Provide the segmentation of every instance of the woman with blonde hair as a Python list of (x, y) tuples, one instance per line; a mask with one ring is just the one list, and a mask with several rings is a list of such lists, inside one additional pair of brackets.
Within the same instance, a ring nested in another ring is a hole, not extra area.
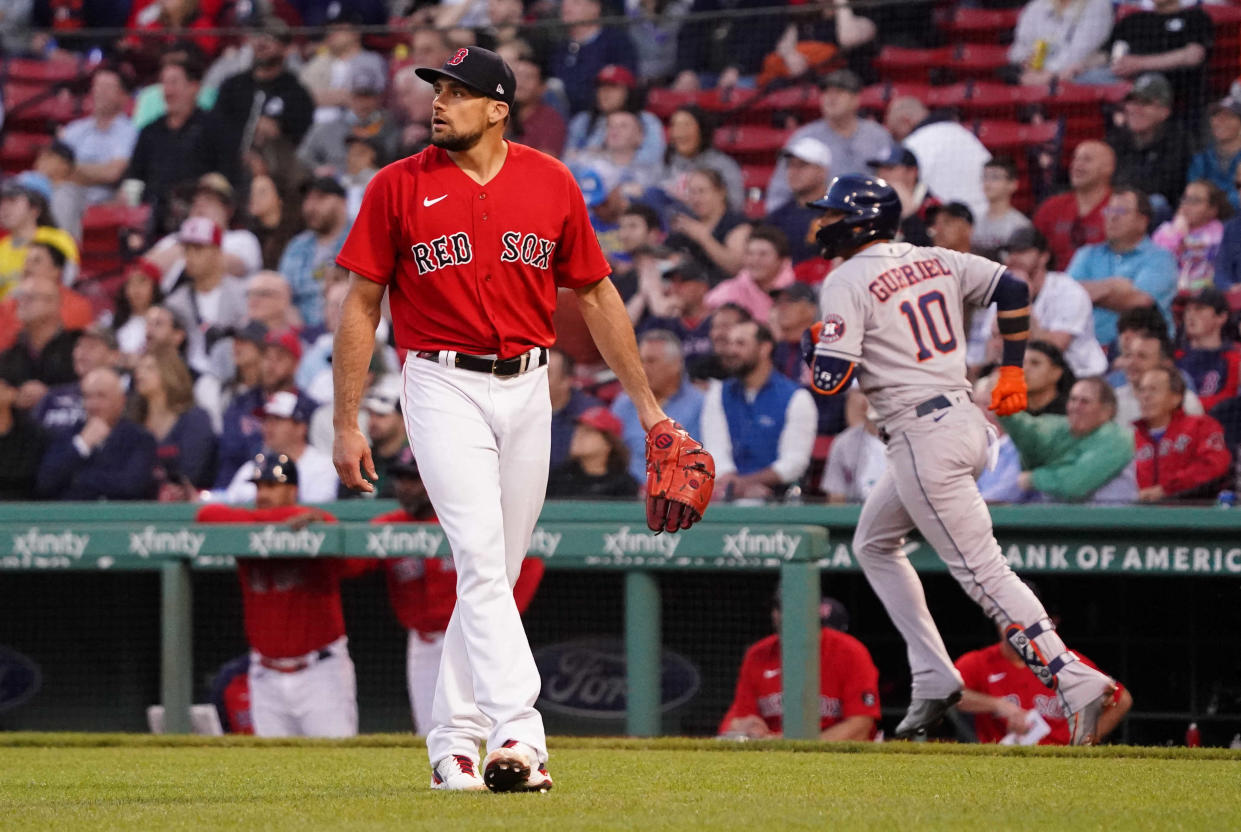
[(217, 441), (208, 413), (194, 404), (193, 381), (187, 366), (175, 350), (157, 349), (144, 354), (138, 361), (134, 371), (134, 420), (147, 429), (155, 439), (157, 447), (156, 479), (160, 484), (160, 500), (180, 500), (189, 498), (188, 489), (209, 488), (215, 477)]

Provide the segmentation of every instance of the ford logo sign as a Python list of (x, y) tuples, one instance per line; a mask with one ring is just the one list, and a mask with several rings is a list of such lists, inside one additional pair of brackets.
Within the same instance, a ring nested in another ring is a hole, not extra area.
[[(535, 651), (535, 657), (542, 679), (540, 705), (550, 711), (569, 715), (601, 719), (623, 719), (627, 709), (627, 693), (625, 647), (623, 640), (599, 638), (578, 640), (546, 646)], [(663, 649), (661, 659), (661, 686), (660, 707), (662, 712), (669, 711), (691, 700), (701, 686), (699, 670), (685, 658), (674, 652)]]
[(41, 688), (42, 676), (39, 666), (26, 656), (8, 648), (0, 646), (0, 712), (16, 707), (29, 700)]

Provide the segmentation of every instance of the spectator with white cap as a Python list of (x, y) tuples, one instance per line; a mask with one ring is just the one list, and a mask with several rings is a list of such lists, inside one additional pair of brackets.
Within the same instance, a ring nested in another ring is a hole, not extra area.
[[(338, 496), (339, 482), (330, 456), (307, 443), (308, 424), (315, 408), (314, 402), (294, 392), (280, 391), (269, 396), (264, 405), (253, 414), (260, 419), (264, 453), (273, 456), (284, 455), (295, 462), (299, 470), (298, 501), (302, 503), (322, 503), (334, 501)], [(253, 479), (257, 469), (253, 461), (248, 461), (238, 469), (225, 491), (217, 496), (230, 503), (253, 502), (256, 490)]]
[(210, 374), (222, 380), (231, 376), (231, 344), (228, 337), (230, 330), (241, 325), (246, 317), (245, 281), (226, 273), (224, 256), (221, 247), (223, 232), (219, 225), (206, 217), (190, 217), (183, 222), (177, 239), (185, 251), (185, 274), (190, 280), (166, 298), (164, 305), (186, 323), (188, 336), (186, 361), (196, 374)]
[(766, 217), (765, 222), (783, 231), (788, 240), (791, 261), (794, 265), (820, 257), (820, 248), (814, 237), (815, 221), (821, 217), (821, 211), (806, 207), (806, 204), (822, 197), (834, 172), (832, 151), (822, 140), (806, 135), (790, 140), (781, 154), (789, 198)]
[[(225, 176), (217, 172), (210, 172), (199, 177), (192, 193), (188, 216), (210, 218), (221, 230), (221, 248), (226, 274), (246, 278), (262, 268), (262, 248), (255, 234), (247, 229), (234, 229), (230, 227), (235, 213), (236, 205), (234, 189)], [(161, 289), (166, 293), (171, 293), (184, 281), (185, 251), (177, 233), (170, 233), (157, 242), (144, 256), (162, 270)]]
[[(819, 80), (822, 118), (801, 127), (792, 134), (786, 147), (803, 137), (811, 137), (824, 143), (831, 152), (830, 162), (833, 175), (866, 173), (869, 159), (888, 155), (894, 139), (887, 129), (871, 119), (859, 117), (861, 81), (851, 70), (842, 69), (828, 73)], [(786, 179), (785, 160), (781, 159), (777, 164), (767, 189), (765, 205), (769, 212), (774, 211), (790, 198), (791, 190)]]

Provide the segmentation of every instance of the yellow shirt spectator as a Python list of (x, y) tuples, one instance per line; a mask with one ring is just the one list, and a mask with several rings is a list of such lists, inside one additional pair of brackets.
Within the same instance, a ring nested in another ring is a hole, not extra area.
[(0, 299), (4, 298), (20, 279), (24, 265), (28, 242), (41, 242), (55, 247), (65, 254), (66, 261), (65, 284), (71, 284), (75, 281), (80, 257), (76, 242), (68, 232), (52, 226), (38, 226), (32, 239), (18, 242), (13, 234), (0, 241)]

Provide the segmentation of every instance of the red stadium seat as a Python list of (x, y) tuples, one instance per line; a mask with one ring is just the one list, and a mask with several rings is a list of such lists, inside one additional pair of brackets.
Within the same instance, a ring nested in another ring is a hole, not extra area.
[(775, 165), (742, 165), (741, 168), (743, 184), (747, 192), (755, 188), (765, 191), (775, 170)]
[(757, 92), (753, 89), (733, 87), (718, 89), (712, 89), (699, 94), (698, 103), (706, 110), (718, 113), (724, 113), (741, 110), (747, 107), (749, 103), (757, 99)]
[(770, 123), (773, 118), (783, 113), (802, 123), (815, 120), (821, 117), (820, 90), (814, 85), (806, 84), (782, 89), (750, 100), (745, 110), (737, 115), (748, 121), (755, 121), (761, 123)]
[(950, 41), (992, 44), (1011, 42), (1016, 24), (1020, 13), (1020, 8), (995, 10), (966, 7), (958, 7), (950, 12), (940, 23), (940, 27)]
[(128, 256), (122, 237), (128, 230), (145, 228), (150, 216), (150, 206), (144, 205), (132, 207), (114, 203), (105, 203), (87, 207), (82, 216), (82, 239), (80, 248), (82, 257), (82, 274), (91, 278), (97, 278), (122, 268)]
[(1108, 116), (1112, 110), (1122, 102), (1131, 86), (1128, 82), (1108, 85), (1055, 84), (1041, 104), (1043, 111), (1048, 118), (1064, 120), (1065, 126), (1065, 147), (1069, 151), (1082, 141), (1090, 139), (1102, 139), (1106, 133)]
[(44, 132), (40, 133), (7, 132), (0, 148), (0, 168), (6, 173), (13, 174), (22, 172), (31, 168), (39, 151), (51, 143), (53, 137)]
[(646, 109), (665, 122), (676, 109), (684, 105), (697, 103), (700, 93), (694, 92), (683, 92), (658, 87), (650, 89), (646, 98)]
[(67, 123), (75, 118), (80, 111), (79, 102), (66, 88), (55, 92), (46, 84), (36, 82), (12, 83), (5, 84), (3, 92), (6, 125), (23, 125), (46, 130), (53, 126)]
[(82, 63), (79, 58), (51, 60), (20, 58), (11, 58), (6, 63), (4, 69), (6, 80), (13, 81), (52, 83), (76, 80), (82, 73)]
[(973, 119), (979, 118), (1020, 120), (1027, 112), (1036, 108), (1048, 95), (1048, 87), (1038, 85), (1016, 86), (978, 81), (970, 85), (969, 94), (959, 107), (963, 117)]
[(888, 83), (867, 87), (861, 92), (859, 106), (861, 110), (882, 116), (889, 102), (895, 98), (909, 96), (917, 98), (931, 110), (959, 109), (968, 98), (969, 90), (967, 84), (955, 84), (947, 86), (933, 86), (928, 84), (910, 83)]
[(955, 77), (960, 80), (972, 79), (995, 80), (999, 69), (1008, 65), (1007, 46), (991, 43), (963, 43), (958, 46), (949, 64)]
[(1055, 142), (1061, 134), (1061, 124), (1057, 122), (1046, 122), (1034, 124), (1000, 120), (981, 120), (975, 124), (974, 132), (985, 147), (997, 154), (1019, 155), (1030, 149)]
[(945, 47), (929, 49), (917, 49), (894, 46), (885, 46), (880, 51), (874, 62), (875, 69), (884, 81), (898, 82), (902, 81), (929, 82), (937, 75), (944, 73), (953, 66), (954, 47)]
[(730, 155), (743, 164), (774, 164), (778, 155), (793, 130), (753, 125), (741, 125), (717, 130), (713, 142), (715, 148)]

